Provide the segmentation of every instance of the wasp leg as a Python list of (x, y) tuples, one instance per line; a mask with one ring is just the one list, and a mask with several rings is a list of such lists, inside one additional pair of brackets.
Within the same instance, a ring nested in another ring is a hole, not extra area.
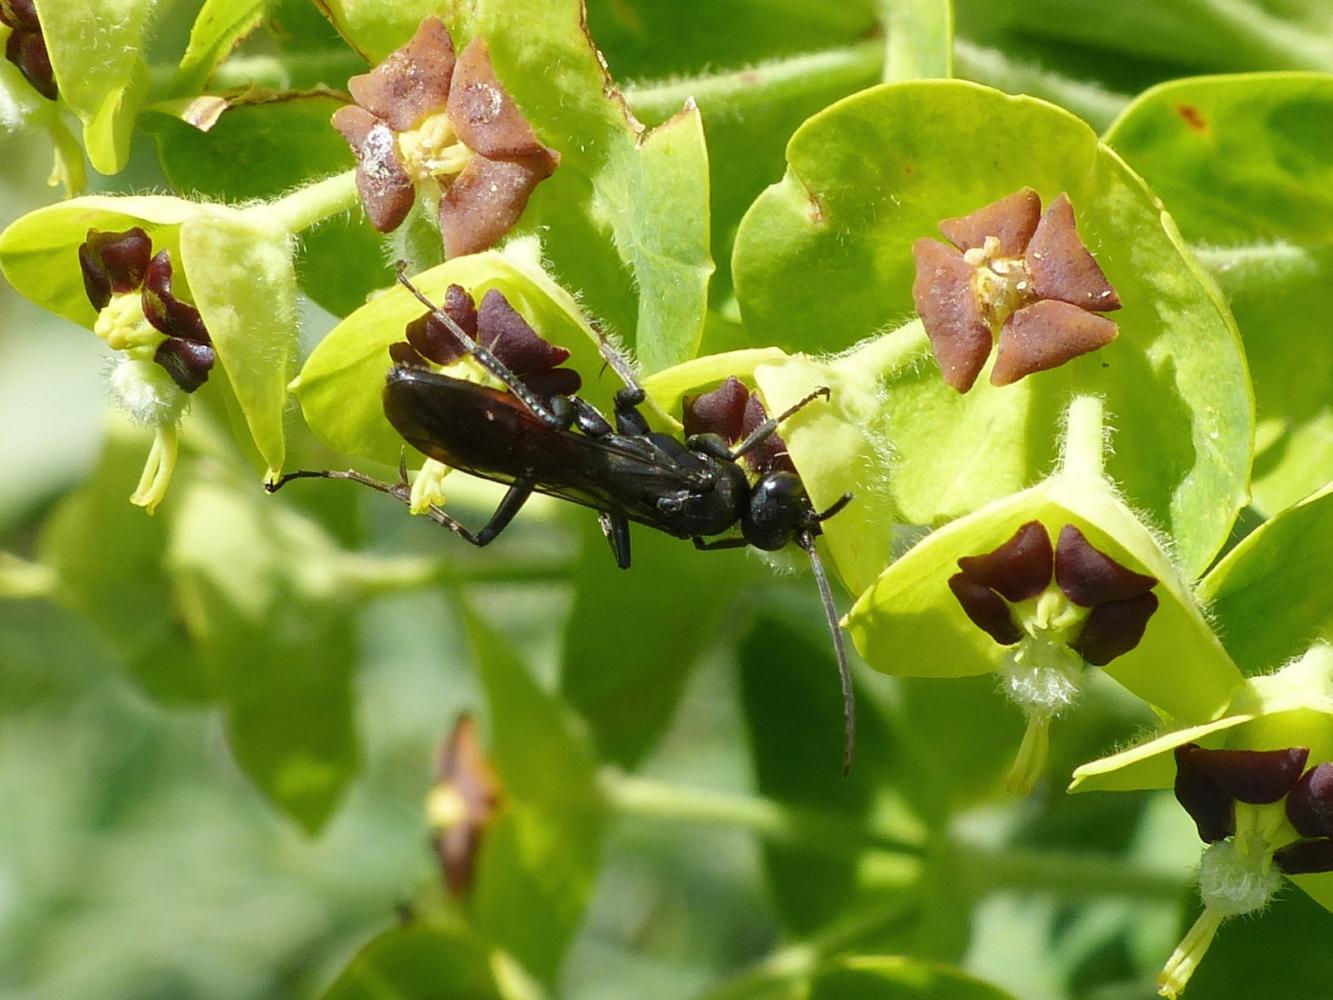
[(614, 432), (612, 426), (598, 409), (590, 403), (577, 396), (566, 397), (573, 410), (573, 422), (585, 435), (595, 438), (605, 437)]
[(760, 424), (742, 441), (731, 451), (730, 458), (735, 461), (761, 443), (774, 433), (780, 425), (817, 398), (823, 398), (827, 400), (830, 396), (830, 389), (821, 385), (776, 417), (771, 417)]
[(695, 536), (692, 540), (696, 549), (702, 551), (708, 551), (741, 548), (746, 547), (749, 543), (742, 537), (708, 540)]
[(629, 521), (624, 515), (605, 512), (599, 512), (599, 520), (602, 530), (610, 545), (617, 562), (618, 567), (622, 569), (629, 569), (631, 562), (631, 556), (629, 526)]
[[(520, 479), (512, 484), (486, 525), (475, 533), (442, 509), (433, 505), (424, 512), (431, 520), (455, 533), (471, 544), (480, 547), (487, 545), (509, 524), (533, 492), (533, 483)], [(405, 504), (411, 504), (410, 487), (405, 478), (398, 484), (389, 484), (352, 470), (301, 470), (286, 474), (274, 483), (264, 485), (267, 492), (274, 493), (293, 480), (305, 478), (322, 478), (354, 482), (391, 496)]]

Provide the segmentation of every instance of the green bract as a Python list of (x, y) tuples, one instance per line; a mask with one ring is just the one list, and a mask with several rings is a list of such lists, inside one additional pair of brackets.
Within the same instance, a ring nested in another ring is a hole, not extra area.
[[(1211, 749), (1271, 750), (1292, 747), (1308, 747), (1310, 764), (1333, 760), (1333, 647), (1320, 643), (1274, 674), (1250, 678), (1236, 692), (1224, 715), (1212, 722), (1166, 733), (1076, 769), (1069, 791), (1113, 790), (1117, 791), (1171, 787), (1177, 773), (1172, 751), (1190, 742)], [(1327, 909), (1333, 910), (1333, 873), (1292, 876), (1292, 880)]]
[(963, 398), (943, 384), (934, 362), (900, 370), (885, 382), (884, 410), (899, 468), (890, 488), (905, 520), (933, 525), (1035, 482), (1055, 459), (1050, 428), (1072, 391), (1100, 393), (1122, 434), (1107, 471), (1155, 521), (1169, 527), (1187, 571), (1202, 571), (1222, 543), (1245, 496), (1252, 428), (1252, 405), (1239, 343), (1226, 306), (1144, 184), (1079, 120), (1056, 106), (956, 81), (929, 81), (879, 87), (847, 98), (813, 117), (791, 138), (786, 177), (761, 195), (742, 222), (732, 261), (743, 321), (768, 341), (789, 349), (840, 350), (912, 314), (913, 240), (939, 234), (936, 226), (1030, 185), (1047, 201), (1066, 191), (1076, 211), (1078, 229), (1122, 299), (1118, 340), (1101, 350), (1001, 389), (981, 383)]
[(1328, 290), (1333, 279), (1333, 166), (1323, 152), (1333, 140), (1333, 74), (1275, 73), (1197, 78), (1166, 83), (1141, 95), (1107, 131), (1105, 138), (1151, 184), (1228, 297), (1248, 351), (1259, 418), (1253, 490), (1258, 505), (1270, 515), (1333, 479), (1333, 406), (1330, 402), (1329, 372), (1333, 370), (1333, 338), (1327, 318)]
[(1069, 468), (1026, 490), (991, 503), (935, 531), (905, 553), (862, 594), (844, 621), (859, 651), (872, 667), (895, 675), (957, 678), (995, 670), (1007, 650), (969, 620), (947, 583), (958, 570), (958, 558), (990, 552), (1010, 538), (1021, 524), (1039, 520), (1054, 539), (1067, 523), (1077, 526), (1093, 546), (1124, 566), (1156, 578), (1159, 603), (1139, 644), (1102, 668), (1125, 687), (1161, 711), (1186, 722), (1216, 719), (1242, 678), (1205, 619), (1184, 580), (1153, 537), (1102, 479)]
[(288, 232), (261, 223), (263, 209), (250, 212), (162, 197), (88, 196), (39, 209), (20, 218), (0, 234), (0, 266), (11, 283), (34, 302), (74, 322), (91, 328), (98, 314), (88, 299), (79, 265), (78, 250), (90, 228), (114, 232), (140, 225), (152, 239), (154, 251), (169, 250), (202, 316), (255, 444), (273, 476), (282, 468), (285, 451), (284, 418), (286, 370), (297, 350), (296, 287)]
[(85, 152), (95, 169), (104, 174), (117, 174), (126, 164), (135, 117), (147, 92), (149, 80), (148, 66), (142, 53), (148, 19), (153, 7), (151, 0), (36, 0), (45, 41), (61, 98), (83, 122)]
[[(584, 29), (582, 0), (482, 0), (449, 4), (440, 12), (459, 51), (474, 36), (485, 38), (497, 76), (542, 141), (560, 153), (560, 168), (535, 191), (520, 225), (526, 231), (540, 231), (544, 253), (562, 282), (581, 293), (591, 310), (631, 341), (646, 371), (653, 371), (692, 356), (702, 334), (707, 285), (714, 266), (709, 253), (708, 161), (699, 111), (691, 104), (655, 129), (647, 130), (630, 115)], [(362, 4), (332, 3), (327, 6), (339, 31), (375, 61), (411, 37), (422, 17), (439, 5), (382, 1)]]
[(1333, 641), (1333, 586), (1328, 569), (1333, 563), (1333, 483), (1259, 526), (1220, 561), (1199, 584), (1198, 595), (1207, 604), (1229, 653), (1247, 674), (1260, 673), (1300, 652), (1311, 640)]
[(267, 0), (205, 0), (192, 27), (187, 48), (179, 63), (171, 87), (177, 93), (196, 93), (201, 91), (214, 70), (230, 53), (237, 43), (259, 24), (268, 6)]
[[(404, 326), (426, 310), (405, 288), (395, 287), (380, 295), (338, 324), (318, 345), (291, 386), (313, 431), (334, 450), (396, 465), (404, 442), (384, 418), (381, 401), (385, 373), (391, 366), (387, 345), (405, 339)], [(494, 251), (453, 259), (412, 279), (430, 300), (442, 304), (448, 285), (459, 284), (479, 302), (492, 287), (501, 291), (514, 309), (545, 339), (572, 352), (568, 365), (583, 374), (586, 383), (579, 394), (600, 406), (608, 406), (616, 386), (613, 377), (595, 378), (601, 366), (596, 333), (588, 327), (574, 298), (549, 279), (539, 267)]]

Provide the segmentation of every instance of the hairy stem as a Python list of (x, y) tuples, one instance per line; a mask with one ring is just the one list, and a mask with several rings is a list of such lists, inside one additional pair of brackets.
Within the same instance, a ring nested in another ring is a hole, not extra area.
[(314, 226), (327, 219), (353, 208), (358, 204), (355, 171), (350, 170), (298, 189), (273, 201), (245, 210), (259, 221), (278, 227), (294, 235)]
[(1066, 423), (1061, 470), (1064, 475), (1085, 480), (1102, 479), (1105, 442), (1104, 415), (1103, 401), (1100, 397), (1088, 395), (1074, 397), (1066, 412)]

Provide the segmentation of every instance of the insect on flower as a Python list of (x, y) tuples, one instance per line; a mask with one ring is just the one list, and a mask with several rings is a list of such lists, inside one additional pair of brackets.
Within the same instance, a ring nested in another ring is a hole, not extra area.
[[(772, 552), (794, 543), (808, 554), (834, 643), (841, 681), (844, 715), (843, 773), (849, 771), (854, 748), (854, 704), (849, 668), (829, 584), (815, 545), (821, 523), (839, 512), (852, 498), (848, 492), (822, 512), (814, 508), (784, 449), (776, 447), (779, 425), (830, 390), (819, 386), (778, 416), (771, 418), (735, 379), (687, 404), (685, 439), (652, 430), (639, 408), (647, 396), (628, 363), (605, 339), (598, 340), (602, 356), (624, 385), (614, 395), (614, 426), (593, 406), (573, 393), (579, 386), (576, 372), (557, 367), (567, 353), (543, 342), (497, 292), (490, 292), (477, 312), (463, 289), (452, 289), (443, 309), (431, 302), (401, 272), (398, 280), (430, 310), (407, 328), (407, 343), (394, 344), (382, 399), (386, 417), (407, 443), (433, 461), (510, 487), (486, 525), (474, 532), (436, 505), (424, 510), (432, 519), (475, 546), (486, 546), (507, 526), (535, 491), (594, 509), (620, 568), (630, 566), (630, 521), (691, 541), (702, 551), (749, 546)], [(398, 484), (387, 484), (353, 471), (296, 471), (267, 487), (272, 493), (293, 479), (310, 477), (352, 480), (411, 504), (411, 490), (403, 464)], [(500, 390), (430, 370), (425, 358), (445, 363), (466, 353), (507, 388)], [(753, 482), (740, 460), (744, 459), (757, 476)], [(739, 527), (740, 535), (713, 538)]]

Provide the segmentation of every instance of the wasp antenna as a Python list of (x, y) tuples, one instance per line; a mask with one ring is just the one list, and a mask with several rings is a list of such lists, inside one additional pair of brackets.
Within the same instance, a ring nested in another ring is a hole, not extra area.
[(822, 522), (834, 516), (850, 503), (854, 495), (850, 492), (846, 492), (836, 501), (822, 512), (818, 512), (814, 514), (813, 519), (816, 523)]
[(855, 748), (855, 699), (850, 670), (841, 629), (828, 580), (816, 548), (813, 535), (807, 530), (797, 536), (797, 543), (808, 553), (833, 640), (840, 678), (844, 724), (843, 774), (846, 778), (850, 774)]

